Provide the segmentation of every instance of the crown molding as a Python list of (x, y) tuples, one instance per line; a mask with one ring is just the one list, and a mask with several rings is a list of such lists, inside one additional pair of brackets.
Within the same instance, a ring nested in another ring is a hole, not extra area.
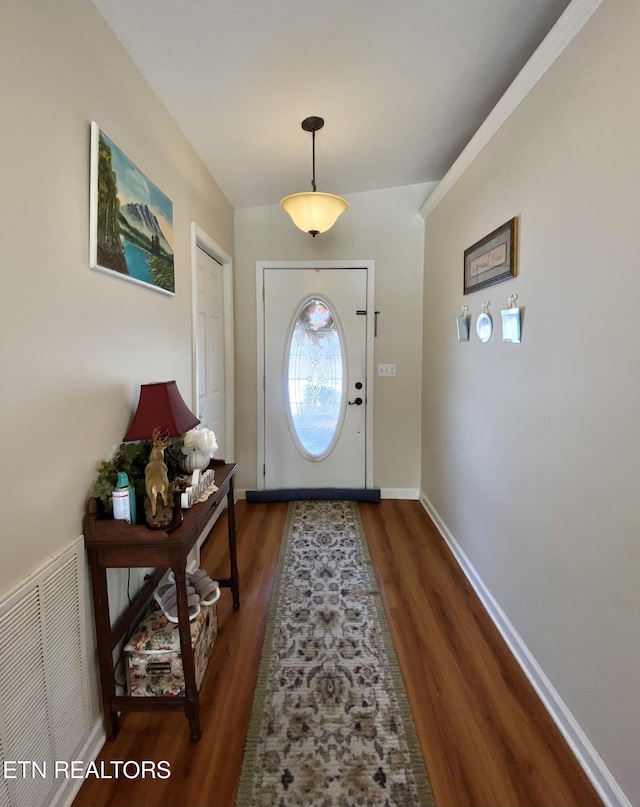
[(483, 149), (558, 58), (599, 7), (604, 0), (573, 0), (514, 80), (420, 210), (420, 214), (426, 220)]

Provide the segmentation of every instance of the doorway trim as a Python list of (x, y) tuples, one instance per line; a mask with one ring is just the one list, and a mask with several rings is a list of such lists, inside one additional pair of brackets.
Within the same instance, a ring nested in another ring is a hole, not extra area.
[(374, 380), (375, 260), (334, 260), (330, 261), (256, 261), (257, 356), (257, 376), (256, 380), (257, 398), (257, 461), (256, 472), (257, 490), (265, 490), (263, 470), (265, 462), (265, 388), (264, 301), (264, 272), (270, 269), (365, 269), (367, 273), (367, 309), (366, 317), (367, 327), (366, 350), (367, 394), (365, 456), (365, 485), (367, 489), (373, 488), (373, 398)]
[(192, 220), (191, 225), (191, 266), (192, 336), (192, 401), (198, 401), (197, 351), (197, 248), (201, 249), (220, 264), (223, 269), (224, 344), (224, 379), (225, 391), (224, 395), (225, 443), (225, 462), (235, 462), (234, 427), (234, 346), (233, 301), (233, 259)]

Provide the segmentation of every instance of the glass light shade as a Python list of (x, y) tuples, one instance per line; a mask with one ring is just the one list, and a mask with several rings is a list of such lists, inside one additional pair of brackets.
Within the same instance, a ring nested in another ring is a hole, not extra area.
[(162, 434), (167, 434), (172, 437), (177, 437), (200, 423), (199, 419), (191, 412), (182, 398), (174, 379), (173, 381), (145, 384), (141, 385), (140, 398), (136, 412), (127, 432), (123, 438), (123, 442), (151, 439), (155, 429), (159, 429)]
[(296, 226), (303, 231), (312, 234), (325, 232), (331, 228), (339, 216), (349, 208), (346, 200), (336, 195), (314, 191), (289, 195), (281, 200), (280, 205), (290, 216)]

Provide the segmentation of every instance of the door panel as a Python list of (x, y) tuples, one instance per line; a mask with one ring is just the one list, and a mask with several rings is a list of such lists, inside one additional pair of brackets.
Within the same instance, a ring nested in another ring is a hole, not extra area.
[(224, 330), (223, 267), (204, 251), (198, 248), (197, 253), (196, 273), (197, 359), (196, 371), (197, 403), (197, 415), (203, 424), (215, 432), (219, 446), (216, 456), (225, 457), (224, 441), (225, 437), (224, 418), (225, 393), (224, 384)]
[(265, 426), (265, 488), (333, 487), (366, 488), (366, 337), (367, 269), (269, 269), (264, 270)]

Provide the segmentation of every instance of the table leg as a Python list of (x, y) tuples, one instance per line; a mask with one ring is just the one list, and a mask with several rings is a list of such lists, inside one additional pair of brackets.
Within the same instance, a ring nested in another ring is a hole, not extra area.
[[(106, 735), (108, 740), (112, 740), (117, 736), (119, 729), (119, 721), (117, 711), (113, 709), (111, 703), (116, 694), (111, 642), (103, 640), (97, 642), (97, 652), (103, 711)], [(109, 603), (106, 570), (98, 565), (98, 559), (94, 557), (90, 565), (92, 582), (93, 604), (97, 636), (112, 637), (109, 611)]]
[(234, 494), (234, 486), (233, 477), (231, 477), (227, 494), (228, 508), (228, 529), (229, 543), (230, 565), (230, 586), (232, 593), (233, 609), (238, 610), (240, 606), (240, 592), (239, 575), (237, 562), (236, 539), (235, 509)]
[(184, 558), (180, 567), (173, 566), (177, 592), (178, 621), (182, 664), (185, 686), (185, 712), (191, 731), (191, 742), (197, 742), (201, 735), (199, 721), (199, 696), (195, 676), (195, 668), (191, 636), (189, 613), (186, 590), (186, 572)]

